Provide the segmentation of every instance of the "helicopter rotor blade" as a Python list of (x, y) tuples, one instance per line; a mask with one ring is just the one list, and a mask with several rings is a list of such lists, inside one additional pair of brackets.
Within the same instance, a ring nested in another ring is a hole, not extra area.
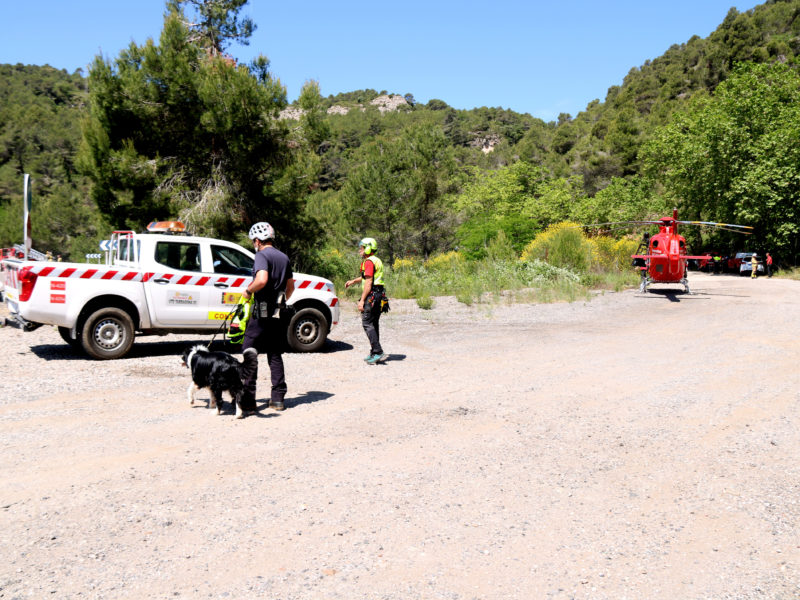
[(753, 232), (749, 231), (742, 231), (737, 229), (733, 229), (726, 227), (719, 226), (715, 228), (721, 230), (725, 231), (732, 232), (744, 235), (752, 235)]
[(751, 226), (746, 226), (734, 224), (720, 223), (714, 222), (692, 221), (675, 221), (680, 224), (718, 227), (737, 228), (753, 230), (755, 228)]
[[(605, 233), (613, 231), (628, 230), (638, 226), (636, 225), (625, 225), (627, 226), (612, 227), (608, 228), (603, 228), (600, 232)], [(638, 225), (639, 228), (642, 225)]]
[(625, 228), (625, 226), (632, 227), (644, 225), (656, 225), (661, 224), (661, 221), (620, 221), (618, 222), (594, 223), (595, 224), (580, 225), (580, 227), (599, 227), (609, 225), (617, 225), (622, 226), (618, 228)]

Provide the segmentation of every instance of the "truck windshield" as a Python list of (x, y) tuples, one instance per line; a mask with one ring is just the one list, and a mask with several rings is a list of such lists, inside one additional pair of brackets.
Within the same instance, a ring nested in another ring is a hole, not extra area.
[(233, 274), (242, 275), (252, 275), (253, 259), (235, 249), (224, 246), (212, 245), (211, 249), (214, 268), (215, 273)]

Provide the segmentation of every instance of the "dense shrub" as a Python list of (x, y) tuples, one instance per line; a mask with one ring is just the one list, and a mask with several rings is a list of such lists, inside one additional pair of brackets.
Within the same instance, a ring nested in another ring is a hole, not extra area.
[(606, 272), (624, 270), (631, 265), (631, 255), (635, 253), (639, 242), (638, 241), (625, 238), (618, 240), (608, 237), (602, 236), (588, 240), (592, 243), (592, 263), (594, 268)]
[(521, 256), (521, 260), (526, 261), (537, 259), (547, 262), (552, 265), (569, 269), (579, 272), (586, 272), (592, 264), (592, 255), (593, 247), (591, 243), (584, 235), (579, 225), (568, 222), (562, 222), (550, 226), (542, 233), (536, 236), (524, 249)]

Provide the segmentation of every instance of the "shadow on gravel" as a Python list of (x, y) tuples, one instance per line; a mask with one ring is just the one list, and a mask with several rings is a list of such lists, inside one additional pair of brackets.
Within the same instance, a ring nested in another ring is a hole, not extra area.
[[(150, 342), (135, 342), (127, 356), (117, 359), (123, 361), (132, 359), (168, 356), (181, 356), (185, 348), (199, 344), (208, 344), (207, 340), (197, 339), (199, 340)], [(31, 346), (31, 351), (39, 357), (45, 360), (93, 360), (79, 349), (75, 349), (65, 344), (54, 344), (50, 345)], [(224, 350), (224, 344), (215, 342), (212, 346), (211, 350)]]
[(644, 298), (665, 298), (671, 302), (680, 302), (686, 300), (695, 300), (708, 299), (701, 297), (706, 294), (696, 293), (688, 294), (682, 291), (668, 290), (657, 290), (651, 289), (644, 293), (637, 293), (635, 297)]
[[(118, 360), (122, 361), (132, 359), (169, 356), (181, 356), (185, 349), (198, 344), (205, 345), (209, 343), (208, 338), (199, 338), (195, 340), (167, 341), (153, 342), (141, 341), (143, 338), (137, 338), (128, 354)], [(44, 344), (31, 347), (31, 351), (40, 358), (46, 360), (93, 360), (80, 349), (74, 349), (66, 344)], [(327, 340), (324, 346), (318, 353), (328, 353), (351, 350), (355, 348), (349, 343)], [(241, 353), (241, 345), (233, 345), (222, 340), (215, 340), (211, 345), (210, 349), (214, 351), (223, 351), (236, 355)], [(285, 353), (294, 353), (287, 349)]]
[(734, 297), (745, 298), (750, 297), (750, 295), (742, 294), (723, 293), (703, 290), (700, 290), (693, 293), (698, 296), (705, 296), (712, 297), (710, 296), (719, 297)]
[(328, 392), (318, 391), (309, 391), (301, 395), (293, 398), (285, 398), (284, 403), (287, 409), (302, 405), (324, 400), (331, 398), (334, 394)]
[(83, 353), (79, 350), (76, 350), (65, 344), (55, 344), (51, 345), (41, 345), (33, 346), (29, 349), (38, 357), (45, 360), (89, 360), (88, 356)]
[(354, 346), (348, 343), (340, 341), (336, 341), (328, 339), (323, 347), (319, 352), (324, 354), (336, 352), (353, 350)]
[[(201, 402), (190, 407), (193, 409), (209, 410), (213, 416), (226, 417), (235, 417), (236, 412), (235, 408), (231, 406), (230, 402), (226, 401), (219, 415), (216, 414), (216, 409), (209, 409), (204, 403), (202, 399)], [(268, 408), (269, 400), (266, 400), (257, 406), (257, 411), (254, 413), (246, 413), (244, 418), (273, 418), (278, 416), (278, 413)], [(260, 411), (266, 411), (263, 413)]]

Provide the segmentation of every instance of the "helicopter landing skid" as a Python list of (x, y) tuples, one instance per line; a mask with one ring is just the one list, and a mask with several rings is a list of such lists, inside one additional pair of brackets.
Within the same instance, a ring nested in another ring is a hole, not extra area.
[[(642, 277), (638, 292), (641, 293), (647, 293), (649, 285), (653, 284), (653, 280), (648, 277)], [(692, 295), (687, 278), (682, 278), (679, 283), (684, 286), (684, 293)]]

